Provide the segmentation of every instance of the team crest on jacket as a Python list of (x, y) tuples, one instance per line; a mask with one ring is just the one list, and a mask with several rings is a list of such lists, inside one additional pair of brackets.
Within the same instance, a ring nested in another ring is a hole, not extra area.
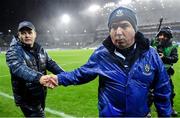
[(145, 65), (144, 69), (146, 73), (149, 73), (150, 71), (150, 65), (149, 64), (145, 64)]

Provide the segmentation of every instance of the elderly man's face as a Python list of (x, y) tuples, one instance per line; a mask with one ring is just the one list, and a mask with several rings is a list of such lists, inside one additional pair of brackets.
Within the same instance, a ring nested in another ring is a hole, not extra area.
[(118, 21), (120, 22), (115, 22), (111, 24), (110, 29), (111, 27), (110, 32), (111, 39), (112, 41), (115, 46), (120, 49), (124, 49), (129, 47), (133, 45), (135, 41), (135, 33), (134, 29), (130, 23), (131, 22), (125, 21)]
[(26, 28), (22, 29), (22, 30), (18, 32), (18, 36), (21, 41), (26, 44), (31, 46), (32, 48), (33, 46), (36, 38), (36, 34), (35, 30), (29, 29), (30, 28)]

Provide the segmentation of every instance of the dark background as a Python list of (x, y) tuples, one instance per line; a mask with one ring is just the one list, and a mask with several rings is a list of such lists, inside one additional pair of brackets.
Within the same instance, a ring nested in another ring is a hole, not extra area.
[[(34, 25), (40, 30), (38, 31), (43, 31), (44, 28), (47, 28), (47, 26), (52, 24), (53, 26), (53, 22), (52, 20), (57, 17), (62, 13), (66, 12), (67, 13), (73, 14), (76, 18), (81, 17), (80, 11), (86, 8), (92, 3), (96, 3), (101, 4), (104, 2), (109, 1), (107, 0), (99, 0), (101, 2), (98, 2), (98, 0), (2, 0), (0, 2), (0, 32), (7, 32), (10, 28), (14, 33), (19, 22), (25, 20), (29, 20), (34, 23)], [(83, 22), (82, 20), (82, 24), (86, 24)], [(82, 18), (78, 19), (81, 20), (81, 19)]]
[[(12, 33), (16, 33), (17, 29), (18, 23), (24, 20), (28, 20), (32, 22), (36, 27), (38, 33), (45, 33), (48, 31), (55, 33), (59, 33), (63, 32), (67, 30), (71, 33), (83, 33), (84, 29), (91, 33), (95, 32), (98, 27), (103, 28), (107, 28), (107, 18), (111, 10), (108, 8), (103, 11), (105, 15), (96, 14), (96, 16), (93, 16), (87, 12), (84, 12), (90, 5), (95, 4), (101, 5), (101, 7), (108, 2), (113, 2), (117, 3), (123, 0), (0, 0), (0, 32), (4, 34), (8, 34), (8, 29)], [(180, 17), (179, 13), (180, 9), (180, 0), (131, 0), (134, 2), (128, 6), (136, 11), (139, 19), (139, 25), (145, 24), (158, 23), (160, 18), (164, 16), (164, 22), (175, 22), (180, 21)], [(60, 23), (59, 17), (65, 13), (70, 14), (73, 22), (67, 27), (63, 26), (64, 25), (59, 25)]]

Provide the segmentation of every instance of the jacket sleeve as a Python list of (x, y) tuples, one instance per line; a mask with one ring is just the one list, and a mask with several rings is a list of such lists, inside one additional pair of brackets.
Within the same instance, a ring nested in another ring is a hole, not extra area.
[(47, 52), (45, 52), (47, 59), (46, 65), (46, 69), (54, 74), (58, 74), (62, 72), (64, 72), (64, 70), (53, 60), (48, 56)]
[(177, 48), (173, 48), (170, 55), (162, 58), (162, 61), (166, 64), (172, 64), (177, 62), (178, 60), (178, 53)]
[(93, 54), (90, 58), (87, 63), (79, 68), (75, 69), (74, 71), (68, 72), (63, 72), (57, 75), (58, 77), (59, 86), (60, 85), (66, 86), (70, 85), (74, 85), (83, 84), (88, 82), (96, 78), (97, 76), (97, 72), (99, 71), (97, 61), (96, 56)]
[(38, 83), (40, 78), (42, 75), (41, 73), (34, 70), (30, 68), (26, 65), (25, 61), (22, 56), (21, 54), (24, 52), (21, 53), (20, 50), (16, 49), (18, 48), (13, 46), (11, 47), (10, 47), (6, 54), (6, 61), (9, 67), (10, 71), (13, 76), (16, 76), (30, 82), (34, 82)]
[(154, 88), (154, 103), (156, 107), (157, 111), (159, 117), (170, 117), (171, 115), (171, 104), (170, 99), (171, 89), (170, 84), (169, 77), (167, 73), (163, 63), (158, 55), (157, 53), (155, 58), (156, 60), (157, 69), (154, 81), (155, 81), (154, 84), (155, 85)]

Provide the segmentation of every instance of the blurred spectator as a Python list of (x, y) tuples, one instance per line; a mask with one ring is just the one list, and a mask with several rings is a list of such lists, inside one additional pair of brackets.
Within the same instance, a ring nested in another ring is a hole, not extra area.
[(173, 106), (174, 108), (174, 100), (173, 100), (175, 96), (174, 85), (172, 80), (172, 76), (174, 73), (175, 72), (173, 68), (173, 64), (175, 64), (178, 60), (178, 46), (175, 42), (175, 41), (171, 40), (173, 39), (172, 31), (171, 33), (171, 28), (169, 27), (163, 27), (158, 33), (155, 39), (153, 40), (152, 41), (152, 46), (156, 48), (158, 52), (158, 53), (162, 60), (166, 68), (168, 74), (170, 78), (171, 92), (171, 105), (173, 109), (172, 112), (172, 116), (174, 117), (178, 115), (178, 113), (174, 110)]

